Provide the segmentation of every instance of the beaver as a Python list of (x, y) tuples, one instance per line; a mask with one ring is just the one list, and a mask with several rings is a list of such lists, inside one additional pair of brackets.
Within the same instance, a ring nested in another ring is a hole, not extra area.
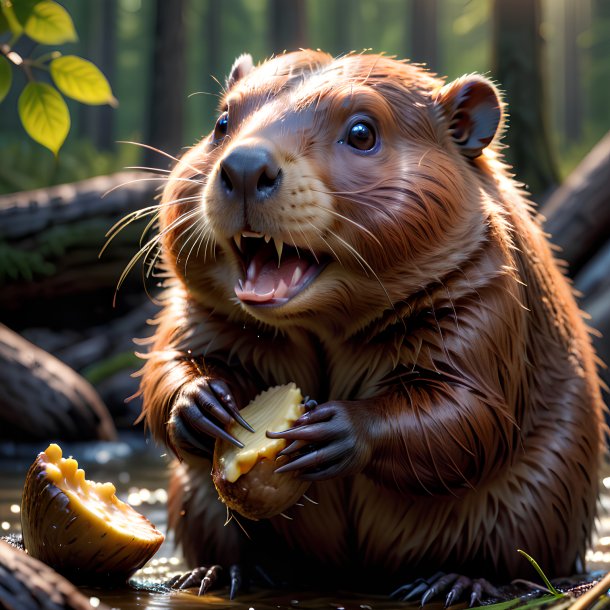
[[(261, 565), (268, 571), (283, 566), (317, 584), (385, 591), (433, 572), (459, 573), (500, 582), (532, 573), (517, 549), (528, 551), (551, 577), (570, 574), (581, 564), (592, 529), (603, 446), (603, 405), (589, 331), (527, 196), (502, 160), (500, 140), (505, 121), (504, 105), (495, 84), (479, 75), (468, 75), (446, 83), (419, 65), (368, 52), (334, 58), (320, 51), (303, 50), (276, 56), (256, 66), (248, 54), (238, 58), (229, 73), (214, 130), (182, 156), (167, 179), (159, 209), (159, 233), (150, 244), (160, 248), (165, 289), (153, 339), (142, 370), (143, 417), (156, 440), (170, 447), (179, 459), (170, 485), (170, 522), (191, 565)], [(209, 477), (214, 439), (236, 440), (224, 430), (253, 396), (273, 385), (294, 382), (316, 403), (289, 429), (273, 435), (290, 443), (282, 453), (291, 459), (282, 468), (312, 482), (308, 498), (286, 515), (258, 522), (228, 518)]]

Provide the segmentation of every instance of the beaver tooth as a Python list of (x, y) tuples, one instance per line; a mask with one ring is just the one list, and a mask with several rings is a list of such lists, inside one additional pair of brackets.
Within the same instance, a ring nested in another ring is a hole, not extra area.
[(241, 233), (237, 232), (233, 237), (235, 243), (239, 251), (239, 252), (243, 253), (242, 242), (242, 237)]
[(281, 255), (282, 255), (283, 247), (283, 241), (279, 239), (275, 238), (274, 237), (274, 242), (275, 246), (278, 256), (278, 268), (280, 267)]
[(303, 276), (303, 272), (301, 268), (297, 266), (294, 271), (291, 280), (291, 286), (293, 286), (298, 283), (298, 282), (301, 278)]
[(271, 241), (271, 236), (267, 234), (265, 234), (264, 237), (265, 243), (269, 243), (270, 239)]

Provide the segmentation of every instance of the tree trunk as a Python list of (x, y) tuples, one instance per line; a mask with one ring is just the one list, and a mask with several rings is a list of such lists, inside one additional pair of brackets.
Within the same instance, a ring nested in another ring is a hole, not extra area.
[[(153, 60), (152, 65), (150, 100), (150, 111), (146, 142), (151, 146), (173, 156), (178, 156), (183, 143), (184, 110), (186, 78), (186, 55), (184, 14), (187, 0), (157, 0), (156, 4)], [(145, 155), (145, 165), (158, 168), (166, 168), (171, 165), (171, 161), (167, 156), (148, 149)]]
[(494, 37), (493, 75), (505, 92), (508, 105), (509, 127), (504, 141), (508, 144), (507, 160), (513, 165), (517, 179), (523, 182), (535, 198), (551, 191), (558, 183), (558, 172), (549, 141), (547, 122), (548, 116), (546, 101), (545, 74), (543, 59), (543, 41), (540, 34), (541, 14), (541, 0), (495, 0), (493, 13)]
[[(91, 3), (88, 13), (89, 28), (86, 40), (88, 43), (87, 56), (104, 74), (112, 86), (114, 79), (116, 64), (117, 0), (103, 0), (105, 2)], [(114, 127), (116, 110), (108, 105), (97, 106), (79, 105), (80, 122), (82, 135), (90, 139), (96, 148), (104, 150), (114, 150), (116, 142)]]
[(307, 47), (307, 8), (305, 0), (293, 0), (289, 2), (285, 0), (270, 0), (269, 4), (270, 16), (269, 22), (270, 24), (269, 38), (273, 53), (277, 54), (287, 51), (293, 51), (298, 49)]
[(565, 2), (563, 58), (564, 62), (564, 110), (563, 114), (564, 130), (566, 140), (571, 143), (578, 142), (582, 135), (582, 118), (584, 113), (583, 102), (583, 94), (581, 62), (581, 55), (578, 45), (578, 39), (583, 30), (583, 7), (584, 3), (572, 1)]
[(438, 38), (437, 34), (438, 18), (438, 10), (437, 0), (412, 0), (411, 4), (412, 10), (410, 22), (411, 45), (409, 56), (412, 61), (426, 64), (428, 68), (434, 71), (438, 71)]

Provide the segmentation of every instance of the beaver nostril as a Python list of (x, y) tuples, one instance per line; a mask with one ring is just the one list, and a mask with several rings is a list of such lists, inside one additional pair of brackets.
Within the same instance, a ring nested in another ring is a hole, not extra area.
[(227, 192), (230, 193), (233, 191), (233, 185), (229, 176), (224, 167), (221, 167), (220, 176), (220, 180), (222, 185)]
[(258, 179), (257, 186), (257, 191), (263, 195), (268, 194), (276, 188), (279, 183), (281, 171), (279, 169), (275, 176), (269, 176), (268, 171), (270, 170), (266, 167)]

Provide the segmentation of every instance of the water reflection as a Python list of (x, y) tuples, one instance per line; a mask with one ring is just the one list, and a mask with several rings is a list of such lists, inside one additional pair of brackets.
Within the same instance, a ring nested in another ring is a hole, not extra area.
[[(139, 588), (127, 587), (116, 589), (84, 588), (83, 592), (91, 598), (93, 607), (102, 602), (115, 609), (181, 610), (211, 608), (270, 610), (322, 609), (327, 610), (378, 610), (419, 607), (381, 597), (359, 596), (340, 592), (331, 596), (314, 592), (277, 592), (262, 590), (240, 595), (236, 601), (229, 601), (226, 590), (198, 597), (192, 592), (171, 592), (157, 585), (173, 575), (184, 570), (182, 559), (176, 552), (171, 533), (152, 560), (135, 575)], [(164, 450), (147, 442), (138, 434), (124, 436), (119, 442), (111, 443), (62, 444), (64, 456), (73, 455), (85, 471), (88, 478), (100, 482), (110, 481), (115, 484), (118, 498), (128, 502), (152, 521), (160, 531), (167, 533), (166, 507), (169, 457)], [(0, 534), (21, 533), (20, 510), (21, 491), (27, 470), (38, 453), (46, 449), (47, 445), (36, 445), (3, 443), (0, 448)], [(610, 476), (603, 479), (597, 535), (593, 547), (587, 555), (587, 569), (608, 571), (610, 567)], [(427, 610), (439, 610), (443, 604), (426, 604)]]

